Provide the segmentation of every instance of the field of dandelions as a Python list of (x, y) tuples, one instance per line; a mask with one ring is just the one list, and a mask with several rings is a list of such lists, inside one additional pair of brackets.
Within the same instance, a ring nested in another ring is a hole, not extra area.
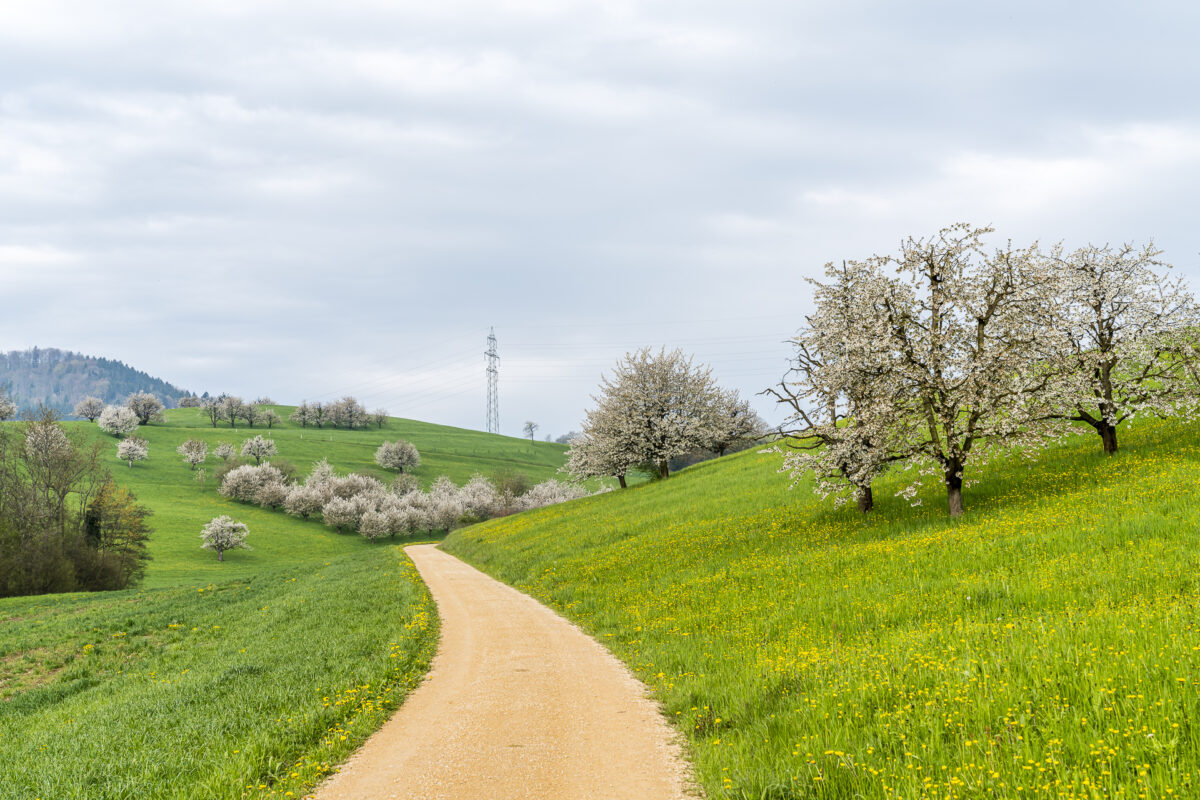
[(665, 481), (462, 529), (446, 540), (446, 549), (547, 603), (594, 634), (645, 680), (686, 739), (702, 787), (710, 798), (1167, 798), (1200, 796), (1200, 430), (1194, 424), (1141, 422), (1123, 433), (1122, 452), (1106, 458), (1094, 434), (1070, 439), (1032, 461), (998, 459), (979, 472), (961, 520), (948, 519), (940, 487), (930, 486), (915, 509), (893, 495), (901, 482), (885, 479), (876, 486), (877, 510), (868, 517), (819, 502), (802, 486), (789, 492), (776, 455), (751, 451), (691, 468)]

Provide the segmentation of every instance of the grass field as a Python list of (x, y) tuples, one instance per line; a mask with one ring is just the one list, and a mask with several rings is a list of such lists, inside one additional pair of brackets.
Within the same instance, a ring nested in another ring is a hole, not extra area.
[(984, 481), (967, 492), (968, 515), (956, 521), (946, 517), (944, 493), (930, 486), (917, 509), (892, 496), (899, 484), (885, 479), (876, 487), (877, 509), (870, 517), (820, 504), (803, 486), (789, 493), (777, 456), (748, 452), (693, 467), (668, 480), (462, 529), (449, 536), (445, 548), (549, 604), (594, 633), (648, 683), (687, 739), (702, 786), (713, 798), (1163, 798), (1200, 796), (1200, 436), (1193, 425), (1140, 423), (1123, 434), (1122, 452), (1105, 458), (1094, 434), (1073, 439), (1033, 461), (1000, 460), (978, 474)]
[[(214, 429), (198, 408), (166, 411), (166, 423), (139, 427), (138, 435), (150, 443), (150, 458), (130, 468), (116, 458), (116, 438), (100, 433), (94, 423), (66, 423), (89, 432), (104, 442), (114, 477), (155, 512), (149, 523), (155, 530), (149, 547), (152, 557), (143, 587), (173, 586), (180, 583), (249, 577), (269, 567), (304, 564), (367, 548), (371, 545), (358, 535), (340, 535), (316, 521), (303, 521), (285, 514), (227, 500), (218, 494), (216, 482), (210, 477), (203, 486), (193, 481), (194, 475), (175, 450), (186, 438), (201, 438), (210, 444), (208, 475), (220, 462), (211, 452), (221, 440), (239, 447), (243, 440), (259, 434), (273, 438), (280, 454), (275, 458), (288, 460), (305, 476), (316, 461), (326, 457), (339, 473), (360, 472), (389, 481), (396, 475), (374, 465), (375, 448), (384, 440), (407, 439), (419, 449), (423, 464), (413, 472), (425, 486), (443, 474), (462, 484), (476, 471), (490, 477), (504, 471), (524, 473), (535, 482), (554, 476), (564, 460), (565, 446), (505, 437), (392, 417), (384, 428), (349, 430), (301, 428), (288, 422), (268, 430), (264, 427), (230, 429), (226, 423)], [(249, 525), (251, 550), (230, 551), (220, 565), (212, 553), (200, 549), (200, 530), (212, 517), (225, 513)], [(286, 418), (293, 408), (276, 406), (277, 413)]]
[[(415, 473), (426, 484), (443, 473), (462, 483), (473, 473), (523, 472), (536, 482), (554, 475), (563, 458), (563, 447), (396, 419), (383, 428), (354, 431), (301, 429), (297, 427), (215, 429), (195, 410), (174, 410), (164, 422), (138, 430), (150, 443), (150, 459), (129, 468), (117, 460), (115, 442), (88, 423), (68, 423), (101, 438), (115, 478), (152, 509), (151, 560), (143, 586), (128, 591), (0, 599), (0, 800), (300, 797), (377, 728), (425, 673), (438, 641), (435, 608), (397, 540), (371, 544), (356, 534), (338, 534), (319, 523), (224, 500), (212, 481), (200, 486), (174, 449), (189, 436), (238, 444), (258, 432), (273, 437), (280, 453), (304, 474), (323, 456), (341, 473), (356, 471), (391, 477), (373, 464), (374, 449), (385, 439), (407, 438), (419, 448), (424, 463)], [(211, 518), (225, 512), (248, 524), (252, 551), (229, 551), (223, 564), (200, 546), (199, 529)]]

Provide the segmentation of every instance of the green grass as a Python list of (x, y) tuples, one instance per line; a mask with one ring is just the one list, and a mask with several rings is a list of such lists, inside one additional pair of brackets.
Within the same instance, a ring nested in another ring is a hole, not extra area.
[(445, 548), (540, 599), (593, 632), (648, 683), (688, 741), (700, 782), (712, 798), (1163, 798), (1200, 794), (1200, 440), (1194, 425), (1145, 422), (1123, 433), (1122, 453), (1105, 458), (1094, 434), (1070, 440), (1033, 461), (1001, 460), (976, 473), (983, 482), (967, 491), (968, 514), (957, 522), (946, 517), (944, 492), (931, 484), (915, 509), (893, 496), (900, 484), (893, 478), (876, 485), (877, 510), (869, 516), (819, 503), (803, 486), (789, 493), (777, 456), (748, 452), (693, 467), (668, 480), (462, 529), (448, 537)]
[[(423, 463), (415, 473), (425, 485), (444, 474), (461, 483), (474, 473), (523, 472), (535, 482), (553, 477), (566, 448), (393, 418), (383, 429), (349, 431), (295, 427), (216, 429), (196, 409), (167, 411), (166, 421), (138, 430), (150, 442), (150, 459), (131, 468), (116, 459), (116, 441), (88, 423), (66, 423), (100, 439), (115, 478), (152, 509), (151, 561), (143, 585), (130, 591), (0, 599), (0, 800), (301, 797), (377, 728), (424, 675), (436, 648), (437, 620), (431, 600), (398, 542), (369, 543), (357, 534), (338, 534), (320, 524), (225, 500), (211, 479), (201, 486), (174, 448), (191, 436), (237, 444), (258, 432), (275, 438), (280, 455), (304, 473), (323, 456), (341, 473), (356, 471), (391, 479), (372, 462), (375, 449), (384, 439), (406, 438), (419, 447)], [(226, 552), (224, 564), (200, 546), (200, 527), (222, 513), (248, 524), (251, 549)]]
[[(522, 472), (535, 482), (554, 477), (564, 461), (565, 445), (522, 440), (392, 417), (384, 428), (348, 430), (301, 428), (288, 422), (268, 430), (263, 426), (230, 428), (225, 422), (215, 430), (198, 408), (167, 411), (165, 423), (140, 427), (137, 435), (150, 442), (150, 458), (130, 468), (116, 458), (116, 438), (100, 433), (94, 423), (68, 423), (102, 440), (114, 477), (155, 512), (149, 523), (154, 529), (149, 548), (152, 557), (143, 587), (173, 586), (186, 581), (242, 579), (274, 566), (311, 563), (371, 547), (358, 535), (340, 535), (316, 521), (305, 522), (281, 513), (231, 501), (220, 496), (210, 473), (221, 462), (211, 454), (217, 443), (225, 440), (239, 448), (243, 440), (259, 434), (275, 439), (279, 459), (290, 461), (305, 476), (314, 462), (326, 457), (339, 473), (359, 472), (390, 481), (396, 475), (374, 465), (374, 452), (382, 441), (402, 438), (411, 441), (421, 453), (422, 465), (413, 472), (425, 486), (443, 474), (462, 484), (478, 471), (489, 477), (503, 471)], [(200, 549), (200, 530), (206, 522), (223, 513), (249, 525), (251, 550), (231, 551), (220, 564), (212, 553)], [(199, 438), (210, 443), (207, 484), (201, 486), (175, 449), (188, 438)], [(275, 406), (285, 419), (293, 408)]]
[(364, 741), (422, 678), (436, 648), (437, 630), (432, 604), (411, 563), (397, 546), (382, 545), (320, 564), (270, 571), (242, 580), (153, 590), (29, 597), (0, 601), (0, 798), (45, 799), (299, 797)]

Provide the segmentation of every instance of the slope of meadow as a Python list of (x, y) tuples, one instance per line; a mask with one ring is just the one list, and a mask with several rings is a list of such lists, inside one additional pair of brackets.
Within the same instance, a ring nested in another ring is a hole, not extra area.
[[(424, 485), (443, 473), (462, 483), (472, 474), (523, 473), (535, 482), (553, 476), (563, 459), (564, 448), (394, 418), (382, 429), (350, 431), (277, 426), (272, 430), (215, 428), (195, 409), (168, 410), (165, 422), (138, 430), (150, 442), (150, 459), (129, 468), (116, 459), (115, 441), (88, 423), (69, 423), (102, 440), (115, 477), (153, 510), (150, 564), (142, 587), (126, 591), (0, 599), (0, 799), (300, 797), (378, 727), (425, 674), (437, 643), (436, 611), (398, 540), (369, 543), (356, 533), (338, 534), (320, 523), (225, 500), (212, 481), (200, 484), (174, 449), (189, 436), (237, 444), (258, 432), (274, 438), (280, 455), (304, 473), (323, 456), (341, 473), (356, 471), (391, 478), (372, 463), (379, 442), (403, 437), (418, 446), (424, 463), (415, 473)], [(200, 546), (199, 529), (212, 517), (226, 513), (248, 524), (252, 549), (227, 552), (224, 564)]]
[[(490, 478), (500, 473), (524, 473), (535, 483), (554, 476), (564, 460), (565, 446), (506, 437), (392, 417), (383, 428), (351, 430), (303, 428), (286, 422), (269, 430), (264, 427), (230, 429), (226, 422), (215, 429), (199, 409), (167, 410), (165, 423), (140, 427), (137, 435), (150, 442), (150, 458), (129, 468), (116, 458), (116, 438), (100, 433), (94, 423), (70, 423), (103, 440), (114, 477), (154, 511), (149, 523), (155, 529), (149, 546), (152, 557), (143, 587), (172, 586), (179, 583), (248, 577), (270, 566), (310, 563), (371, 546), (358, 535), (338, 534), (317, 521), (304, 521), (281, 513), (231, 501), (221, 496), (210, 473), (220, 462), (211, 452), (223, 440), (240, 448), (241, 441), (258, 434), (274, 439), (280, 459), (291, 462), (303, 477), (315, 462), (325, 457), (340, 475), (350, 472), (368, 473), (388, 483), (396, 475), (374, 465), (374, 452), (383, 440), (408, 439), (418, 448), (423, 463), (413, 472), (425, 487), (442, 474), (462, 484), (476, 471)], [(219, 514), (227, 514), (249, 525), (251, 550), (231, 551), (219, 565), (211, 552), (199, 549), (201, 526)], [(175, 450), (187, 438), (200, 438), (210, 444), (206, 483), (200, 484)], [(276, 411), (286, 419), (293, 409), (276, 405)]]
[(648, 683), (689, 742), (700, 780), (709, 797), (776, 798), (1179, 797), (1200, 793), (1200, 438), (1193, 425), (1145, 422), (1125, 432), (1121, 453), (1105, 458), (1094, 435), (1072, 439), (1031, 462), (1015, 458), (993, 462), (967, 494), (968, 514), (957, 522), (946, 517), (943, 493), (931, 485), (916, 509), (894, 496), (895, 478), (876, 486), (877, 510), (868, 517), (820, 503), (803, 486), (789, 492), (776, 455), (747, 452), (688, 469), (669, 480), (461, 529), (447, 538), (445, 548), (540, 599), (593, 632)]

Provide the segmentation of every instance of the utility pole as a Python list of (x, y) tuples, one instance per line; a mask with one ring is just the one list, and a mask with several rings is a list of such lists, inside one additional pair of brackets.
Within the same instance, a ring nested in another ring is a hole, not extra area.
[(487, 415), (486, 430), (490, 433), (499, 433), (498, 388), (498, 364), (499, 358), (497, 348), (497, 340), (492, 327), (487, 340), (487, 350), (485, 354), (487, 361), (486, 373), (487, 381)]

